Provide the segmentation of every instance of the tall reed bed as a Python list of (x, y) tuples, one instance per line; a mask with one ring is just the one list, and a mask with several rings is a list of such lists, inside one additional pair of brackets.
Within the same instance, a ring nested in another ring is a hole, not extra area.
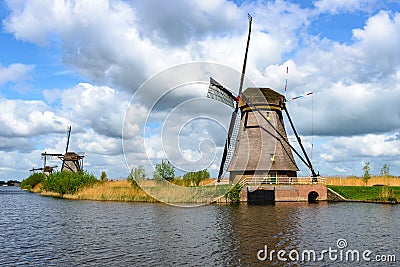
[(396, 177), (395, 177), (373, 176), (366, 184), (363, 182), (362, 178), (353, 176), (349, 177), (325, 177), (326, 185), (341, 186), (366, 186), (364, 185), (370, 186), (377, 185), (396, 186), (400, 186), (400, 178)]
[(72, 199), (89, 200), (109, 201), (138, 202), (156, 202), (156, 200), (144, 192), (141, 188), (137, 186), (133, 186), (132, 183), (126, 180), (120, 180), (116, 181), (112, 181), (104, 182), (97, 183), (91, 186), (84, 187), (74, 194), (68, 194), (64, 195), (64, 198)]
[[(232, 185), (213, 185), (209, 184), (204, 186), (195, 187), (197, 186), (189, 187), (191, 186), (180, 186), (170, 183), (164, 181), (160, 182), (149, 181), (147, 184), (141, 184), (144, 190), (150, 194), (156, 196), (160, 201), (168, 203), (194, 203), (198, 204), (203, 203), (209, 203), (214, 202), (221, 198), (223, 198), (232, 187)], [(150, 184), (155, 183), (157, 184)]]

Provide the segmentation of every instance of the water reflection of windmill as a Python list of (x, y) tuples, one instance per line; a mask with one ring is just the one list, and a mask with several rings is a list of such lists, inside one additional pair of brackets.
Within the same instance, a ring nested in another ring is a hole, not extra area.
[[(234, 109), (232, 114), (218, 176), (218, 182), (227, 170), (230, 172), (230, 182), (237, 181), (249, 176), (259, 176), (268, 177), (272, 180), (278, 177), (297, 177), (298, 168), (293, 156), (292, 150), (300, 159), (310, 169), (312, 177), (316, 178), (317, 176), (303, 146), (287, 110), (285, 105), (286, 101), (285, 97), (277, 92), (269, 88), (248, 88), (242, 93), (248, 51), (251, 32), (251, 25), (252, 19), (249, 15), (249, 30), (246, 50), (238, 96), (236, 97), (231, 92), (216, 81), (210, 77), (210, 84), (207, 96), (228, 105)], [(289, 143), (285, 130), (282, 110), (286, 114), (302, 150), (304, 157)]]
[(47, 159), (52, 159), (56, 158), (62, 160), (62, 164), (61, 171), (67, 171), (78, 172), (82, 170), (83, 170), (83, 160), (85, 156), (84, 153), (72, 152), (68, 151), (69, 147), (71, 131), (71, 126), (69, 126), (67, 136), (67, 142), (65, 152), (64, 154), (52, 153), (45, 153), (47, 152), (42, 153), (42, 157), (44, 158), (45, 163)]

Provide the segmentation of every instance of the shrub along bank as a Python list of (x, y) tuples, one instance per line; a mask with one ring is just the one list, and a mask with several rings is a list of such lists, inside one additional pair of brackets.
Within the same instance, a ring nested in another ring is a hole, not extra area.
[(33, 173), (27, 178), (22, 181), (20, 187), (25, 190), (30, 190), (34, 188), (36, 184), (38, 184), (44, 181), (46, 177), (43, 173)]
[(62, 198), (66, 194), (74, 194), (80, 189), (85, 186), (91, 186), (98, 182), (97, 178), (92, 174), (85, 172), (81, 171), (76, 173), (68, 171), (57, 172), (53, 173), (46, 179), (42, 182), (42, 187), (44, 190), (54, 192), (60, 194)]

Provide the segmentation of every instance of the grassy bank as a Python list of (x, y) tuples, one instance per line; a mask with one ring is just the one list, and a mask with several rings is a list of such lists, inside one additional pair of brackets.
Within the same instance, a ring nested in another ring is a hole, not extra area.
[(391, 187), (393, 186), (327, 186), (344, 197), (349, 200), (364, 201), (390, 202), (395, 203), (400, 203), (400, 186)]

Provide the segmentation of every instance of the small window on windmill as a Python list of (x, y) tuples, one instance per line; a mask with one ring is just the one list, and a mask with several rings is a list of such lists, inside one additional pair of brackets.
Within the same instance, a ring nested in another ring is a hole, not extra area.
[(271, 162), (274, 162), (275, 160), (275, 155), (274, 154), (270, 154), (270, 158)]

